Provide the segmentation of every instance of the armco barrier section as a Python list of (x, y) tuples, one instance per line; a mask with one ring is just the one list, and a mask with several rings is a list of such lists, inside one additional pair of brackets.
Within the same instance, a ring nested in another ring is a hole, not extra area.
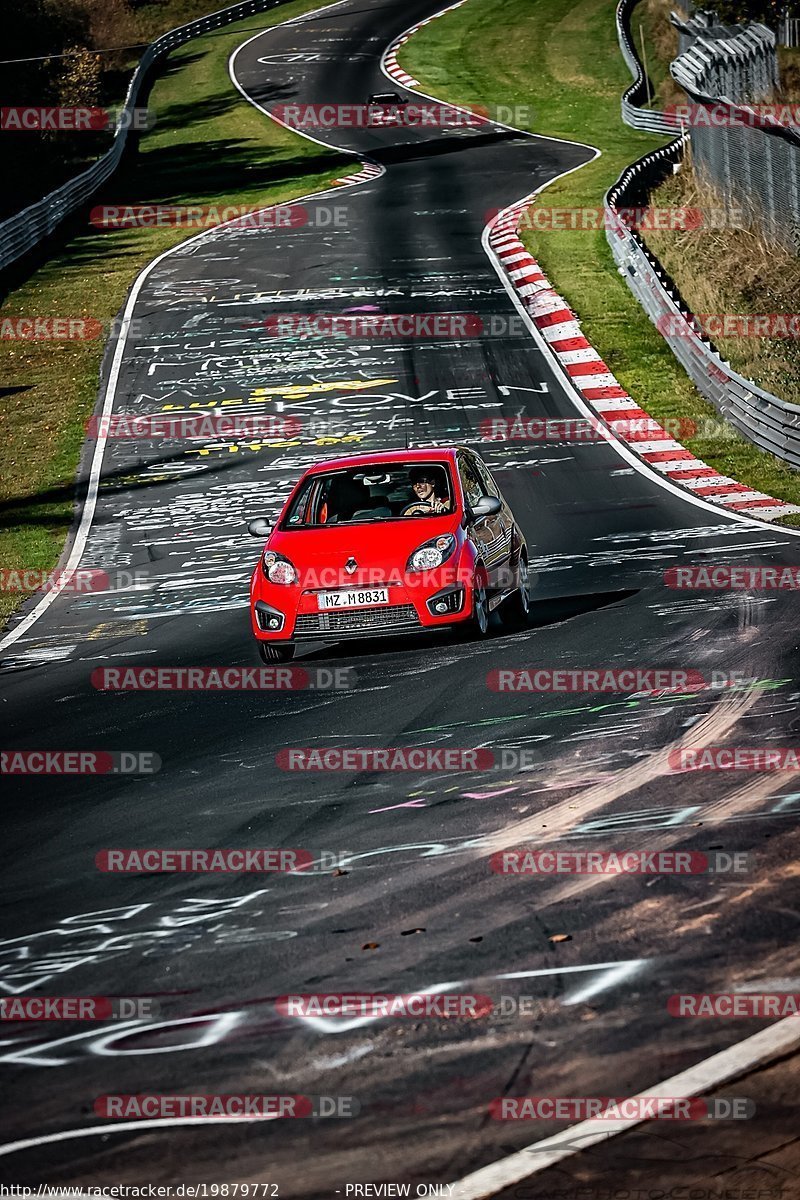
[(634, 49), (630, 29), (630, 13), (637, 0), (619, 0), (616, 12), (616, 24), (618, 40), (623, 57), (635, 81), (623, 94), (621, 101), (621, 113), (623, 122), (634, 129), (654, 133), (673, 134), (675, 130), (675, 122), (670, 120), (663, 112), (639, 107), (647, 98), (647, 87), (642, 65)]
[(682, 156), (685, 138), (679, 138), (668, 146), (644, 157), (627, 169), (606, 196), (606, 235), (618, 268), (633, 293), (699, 390), (728, 422), (750, 441), (795, 467), (800, 468), (800, 407), (779, 399), (738, 374), (690, 324), (679, 297), (670, 290), (669, 281), (655, 257), (650, 254), (639, 237), (623, 223), (619, 210), (632, 204), (640, 204), (642, 196), (649, 192)]
[[(617, 266), (633, 293), (699, 390), (728, 422), (753, 444), (800, 469), (800, 407), (779, 399), (738, 374), (689, 323), (689, 315), (659, 263), (636, 234), (623, 222), (618, 209), (646, 206), (648, 195), (682, 159), (690, 135), (684, 134), (665, 147), (648, 154), (626, 169), (605, 197), (606, 235)], [(626, 99), (641, 95), (642, 68), (629, 37), (629, 17), (635, 0), (620, 0), (616, 14), (618, 38), (624, 58), (636, 81), (623, 98), (623, 121), (635, 124), (626, 118)], [(770, 51), (774, 56), (774, 35), (760, 26), (740, 46), (741, 51), (750, 55), (752, 64), (768, 62)], [(689, 75), (695, 61), (690, 50), (673, 64), (673, 74), (694, 100), (714, 105), (712, 98), (691, 93), (699, 84), (701, 76)], [(770, 138), (784, 150), (787, 142), (800, 142), (794, 132), (748, 128), (744, 116), (749, 110), (732, 106), (733, 111), (743, 115), (741, 133)], [(798, 155), (785, 176), (792, 181), (793, 200), (800, 202), (800, 188), (797, 181)], [(719, 129), (692, 129), (691, 142), (697, 160), (698, 132), (713, 140)], [(675, 117), (663, 113), (661, 131), (675, 134)], [(764, 186), (772, 186), (773, 171), (762, 172)], [(728, 203), (747, 198), (728, 190)], [(730, 160), (726, 178), (731, 181)], [(783, 214), (791, 220), (793, 211)]]
[(148, 73), (156, 63), (170, 52), (193, 38), (249, 16), (265, 12), (282, 4), (288, 0), (242, 0), (240, 2), (167, 32), (147, 47), (130, 81), (122, 112), (118, 120), (111, 148), (89, 168), (29, 207), (0, 223), (0, 272), (34, 248), (57, 229), (62, 221), (90, 199), (119, 166), (125, 149), (130, 114), (141, 92)]
[(800, 249), (800, 129), (749, 106), (770, 98), (779, 84), (774, 32), (761, 25), (753, 23), (734, 36), (722, 38), (697, 36), (691, 47), (672, 62), (671, 73), (690, 98), (696, 114), (691, 127), (692, 160), (698, 172), (707, 178), (724, 198), (729, 209), (743, 209), (747, 216), (761, 225), (766, 234), (796, 254)]
[[(775, 34), (763, 24), (752, 23), (724, 37), (704, 36), (699, 32), (689, 47), (674, 60), (670, 69), (674, 78), (688, 92), (699, 92), (713, 97), (728, 98), (731, 102), (742, 103), (768, 100), (779, 84)], [(689, 24), (684, 27), (688, 31), (693, 27)]]

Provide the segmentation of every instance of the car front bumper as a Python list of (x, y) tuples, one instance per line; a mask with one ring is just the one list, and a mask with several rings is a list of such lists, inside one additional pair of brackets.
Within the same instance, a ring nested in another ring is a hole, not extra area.
[(388, 585), (390, 602), (386, 605), (320, 611), (316, 597), (321, 589), (303, 589), (272, 584), (262, 578), (255, 582), (251, 607), (252, 634), (260, 641), (279, 642), (310, 641), (335, 641), (349, 638), (403, 635), (448, 628), (467, 619), (471, 613), (471, 590), (462, 583), (444, 583), (440, 580), (416, 586), (395, 583)]

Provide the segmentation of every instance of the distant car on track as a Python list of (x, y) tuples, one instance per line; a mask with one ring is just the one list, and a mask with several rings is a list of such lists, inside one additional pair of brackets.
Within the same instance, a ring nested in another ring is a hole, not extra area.
[(399, 94), (395, 92), (374, 93), (369, 96), (368, 104), (371, 106), (373, 105), (386, 106), (394, 106), (403, 104), (404, 102)]
[(505, 621), (524, 626), (528, 616), (527, 548), (523, 534), (490, 471), (468, 446), (369, 453), (318, 463), (304, 473), (287, 500), (274, 526), (265, 516), (248, 523), (250, 534), (268, 539), (251, 578), (250, 600), (252, 629), (263, 661), (289, 661), (298, 643), (417, 633), (463, 626), (478, 638), (487, 632), (490, 612), (501, 605)]
[(402, 111), (408, 103), (397, 92), (371, 93), (368, 102), (368, 106), (371, 111), (368, 124), (372, 126), (395, 125), (402, 123)]

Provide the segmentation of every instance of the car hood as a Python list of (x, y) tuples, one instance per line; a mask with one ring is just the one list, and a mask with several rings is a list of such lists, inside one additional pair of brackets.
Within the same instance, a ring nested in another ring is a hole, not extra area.
[[(460, 526), (460, 518), (452, 513), (437, 517), (378, 522), (347, 526), (334, 526), (306, 530), (274, 531), (267, 543), (268, 548), (289, 558), (298, 570), (304, 586), (315, 586), (314, 582), (304, 578), (308, 569), (316, 570), (327, 569), (328, 579), (321, 582), (324, 587), (332, 582), (355, 583), (377, 582), (367, 572), (383, 571), (402, 572), (411, 553), (427, 540), (448, 533), (455, 534)], [(348, 575), (343, 566), (352, 556), (357, 561), (358, 570)]]

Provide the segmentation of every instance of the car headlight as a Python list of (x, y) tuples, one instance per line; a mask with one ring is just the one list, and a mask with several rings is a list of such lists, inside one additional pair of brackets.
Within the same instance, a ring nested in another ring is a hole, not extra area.
[(269, 581), (276, 584), (289, 585), (296, 583), (298, 579), (297, 570), (289, 559), (273, 551), (265, 550), (262, 556), (262, 569), (264, 574)]
[(456, 548), (456, 538), (451, 534), (446, 534), (429, 540), (418, 547), (410, 556), (406, 566), (406, 572), (418, 572), (432, 570), (438, 568), (452, 555)]

